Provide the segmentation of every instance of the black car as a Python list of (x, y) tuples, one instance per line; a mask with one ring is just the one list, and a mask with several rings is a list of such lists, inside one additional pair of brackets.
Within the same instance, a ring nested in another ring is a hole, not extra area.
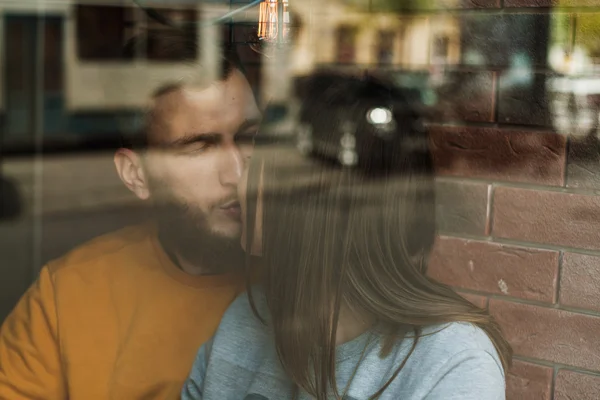
[[(390, 84), (390, 96), (394, 97), (394, 111), (391, 104), (381, 104), (374, 102), (370, 108), (357, 110), (355, 106), (357, 102), (356, 99), (348, 99), (329, 101), (325, 88), (335, 86), (337, 80), (346, 83), (348, 78), (336, 73), (326, 72), (312, 75), (297, 82), (297, 92), (301, 105), (294, 132), (297, 149), (304, 155), (312, 155), (334, 160), (344, 166), (352, 167), (360, 164), (364, 151), (378, 151), (384, 157), (386, 145), (391, 141), (399, 139), (398, 134), (405, 138), (423, 130), (422, 115), (423, 117), (419, 90), (414, 88), (404, 88)], [(362, 104), (369, 101), (368, 97), (363, 99)]]
[(15, 184), (0, 174), (0, 221), (12, 219), (16, 218), (21, 213), (22, 205), (21, 197)]

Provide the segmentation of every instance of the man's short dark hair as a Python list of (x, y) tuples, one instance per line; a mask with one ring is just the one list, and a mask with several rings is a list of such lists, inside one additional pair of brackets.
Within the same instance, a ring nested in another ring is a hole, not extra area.
[[(200, 51), (197, 40), (191, 38), (182, 31), (174, 30), (165, 30), (157, 34), (163, 35), (160, 40), (161, 46), (154, 49), (155, 55), (158, 51), (161, 58), (168, 59), (178, 58), (177, 63), (195, 67), (201, 70), (202, 64), (199, 59)], [(121, 124), (121, 147), (137, 150), (142, 150), (148, 147), (148, 122), (152, 119), (148, 117), (151, 110), (145, 109), (135, 113), (134, 120), (126, 124)], [(229, 78), (235, 69), (246, 76), (245, 70), (233, 45), (227, 44), (223, 46), (220, 58), (220, 65), (215, 81), (221, 82)], [(152, 93), (149, 100), (154, 100), (164, 95), (177, 90), (186, 85), (185, 80), (180, 76), (174, 75), (172, 80), (160, 83)], [(138, 46), (140, 40), (147, 41), (147, 36), (141, 39), (135, 38), (128, 41), (124, 49), (125, 52), (130, 52)]]

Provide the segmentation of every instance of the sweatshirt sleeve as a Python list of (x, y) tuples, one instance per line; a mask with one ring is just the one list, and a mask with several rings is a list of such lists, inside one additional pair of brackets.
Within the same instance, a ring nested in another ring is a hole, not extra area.
[(34, 400), (39, 399), (50, 400), (67, 399), (58, 341), (57, 316), (54, 293), (54, 284), (48, 267), (44, 267), (38, 279), (28, 290), (20, 300), (16, 307), (3, 323), (0, 329), (0, 399), (6, 399), (17, 400), (21, 399)]
[(505, 400), (505, 378), (501, 367), (493, 356), (483, 349), (462, 351), (451, 358), (442, 365), (435, 375), (434, 384), (432, 388), (423, 400)]

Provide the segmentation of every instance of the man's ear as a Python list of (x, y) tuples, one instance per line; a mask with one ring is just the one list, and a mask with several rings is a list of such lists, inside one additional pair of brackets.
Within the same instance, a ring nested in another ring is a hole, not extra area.
[(136, 196), (142, 200), (147, 200), (150, 196), (148, 184), (140, 156), (135, 152), (131, 150), (122, 148), (116, 151), (114, 158), (115, 167), (120, 178), (127, 188), (133, 192)]

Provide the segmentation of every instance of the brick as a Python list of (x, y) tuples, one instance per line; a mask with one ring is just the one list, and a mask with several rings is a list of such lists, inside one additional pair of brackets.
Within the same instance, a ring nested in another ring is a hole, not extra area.
[(506, 398), (512, 400), (551, 400), (551, 387), (553, 372), (552, 368), (514, 360), (511, 368), (506, 378)]
[(600, 6), (600, 0), (504, 0), (504, 7), (510, 8), (513, 7), (575, 7), (596, 6)]
[(405, 2), (386, 0), (372, 0), (368, 3), (373, 11), (391, 11), (402, 12), (418, 10), (452, 9), (495, 8), (500, 7), (500, 0), (436, 0), (425, 2)]
[(449, 7), (458, 8), (500, 8), (500, 0), (438, 0), (440, 4), (446, 7), (451, 8)]
[(440, 237), (437, 241), (431, 256), (428, 272), (431, 277), (442, 282), (455, 287), (502, 295), (509, 295), (515, 297), (552, 303), (556, 301), (555, 297), (558, 271), (558, 252), (509, 246), (494, 243), (466, 240), (447, 237)]
[(492, 235), (499, 238), (504, 238), (531, 242), (544, 243), (592, 250), (600, 248), (600, 197), (595, 196), (502, 187), (495, 190), (492, 229)]
[(495, 299), (490, 299), (489, 308), (490, 312), (499, 323), (506, 338), (511, 344), (516, 355), (525, 356), (592, 370), (600, 370), (600, 318), (561, 310), (511, 302)]
[(546, 132), (534, 132), (519, 130), (491, 128), (457, 127), (435, 125), (430, 127), (431, 148), (437, 172), (442, 175), (458, 176), (562, 186), (564, 182), (564, 176), (566, 152), (566, 140), (564, 136)]
[(429, 1), (430, 6), (426, 8), (435, 9), (468, 9), (491, 8), (500, 8), (500, 0), (435, 0), (430, 2)]
[(573, 307), (600, 311), (600, 257), (571, 253), (566, 253), (563, 257), (563, 261), (561, 277), (560, 302), (562, 304)]
[(440, 120), (460, 120), (476, 122), (494, 122), (495, 86), (495, 72), (490, 71), (472, 72), (453, 71), (445, 73), (446, 83), (437, 90), (438, 101), (434, 109), (434, 116)]
[[(514, 81), (517, 79), (509, 70), (502, 74), (499, 81), (498, 116), (499, 122), (513, 124), (543, 126), (548, 127), (552, 125), (550, 109), (550, 104), (547, 93), (547, 82), (548, 74), (536, 73), (532, 73), (528, 79), (521, 81)], [(520, 71), (515, 70), (517, 74)]]
[(488, 299), (486, 297), (458, 291), (458, 295), (459, 294), (464, 298), (470, 302), (478, 307), (482, 308), (486, 308)]
[(519, 13), (514, 14), (466, 14), (459, 17), (460, 21), (462, 65), (479, 65), (514, 67), (514, 54), (520, 54), (527, 59), (531, 66), (546, 66), (549, 25), (549, 14)]
[(486, 234), (487, 217), (488, 209), (488, 189), (489, 185), (478, 183), (438, 181), (436, 184), (436, 218), (438, 230), (450, 233), (461, 233), (477, 235), (482, 235)]
[(600, 376), (579, 373), (566, 370), (560, 370), (557, 375), (555, 385), (554, 400), (600, 399)]
[(594, 136), (588, 136), (580, 138), (571, 138), (569, 148), (567, 174), (567, 187), (593, 189), (600, 189), (600, 147), (598, 144), (598, 139)]

